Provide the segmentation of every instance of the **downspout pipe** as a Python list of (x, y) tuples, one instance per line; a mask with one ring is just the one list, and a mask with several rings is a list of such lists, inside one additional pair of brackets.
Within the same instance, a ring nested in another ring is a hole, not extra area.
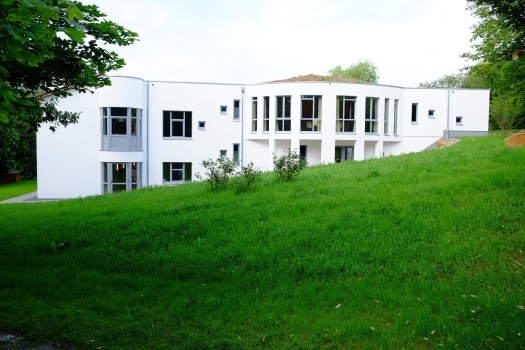
[(244, 98), (245, 86), (241, 87), (242, 98), (241, 101), (241, 167), (243, 166), (244, 162), (244, 135), (243, 137), (244, 131)]
[(150, 169), (149, 160), (149, 129), (149, 94), (150, 80), (146, 81), (147, 86), (146, 93), (146, 129), (147, 127), (146, 134), (146, 177), (147, 177), (146, 185), (148, 188), (150, 184), (149, 173), (149, 167)]
[(448, 92), (447, 107), (447, 124), (446, 135), (446, 139), (449, 139), (449, 135), (450, 113), (450, 96), (451, 92), (450, 88), (448, 88)]

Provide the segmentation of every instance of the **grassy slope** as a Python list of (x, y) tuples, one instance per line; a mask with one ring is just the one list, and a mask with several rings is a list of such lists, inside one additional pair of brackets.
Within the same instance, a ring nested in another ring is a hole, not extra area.
[(13, 183), (4, 184), (0, 185), (0, 201), (19, 196), (36, 191), (37, 189), (37, 180), (28, 180), (24, 181)]
[(35, 339), (70, 342), (89, 348), (248, 348), (436, 348), (441, 345), (447, 348), (518, 348), (525, 343), (525, 311), (517, 307), (525, 304), (524, 280), (525, 248), (524, 210), (525, 186), (525, 149), (506, 149), (500, 136), (468, 138), (448, 149), (388, 158), (308, 168), (293, 183), (277, 183), (269, 173), (252, 193), (237, 195), (231, 190), (213, 194), (201, 184), (162, 188), (149, 188), (134, 192), (57, 202), (0, 206), (0, 331), (18, 332)]

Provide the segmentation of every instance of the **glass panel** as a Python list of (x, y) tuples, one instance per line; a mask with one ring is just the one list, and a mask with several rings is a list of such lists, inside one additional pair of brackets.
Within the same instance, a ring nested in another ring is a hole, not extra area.
[(238, 100), (234, 100), (234, 107), (239, 108), (240, 106), (240, 101)]
[(126, 185), (124, 184), (113, 184), (112, 187), (113, 190), (111, 191), (114, 193), (122, 192), (126, 191)]
[(185, 112), (185, 137), (192, 137), (192, 112)]
[(109, 163), (102, 163), (103, 177), (102, 182), (107, 183), (108, 181), (108, 169), (107, 164)]
[(182, 170), (184, 165), (183, 163), (172, 163), (172, 169)]
[(283, 97), (277, 97), (277, 113), (276, 118), (282, 118), (283, 116)]
[(264, 126), (263, 131), (269, 131), (269, 120), (264, 120)]
[(127, 120), (124, 118), (112, 118), (112, 135), (126, 135), (127, 133)]
[(111, 107), (111, 116), (127, 116), (128, 108), (116, 107)]
[(353, 114), (352, 109), (353, 101), (345, 101), (344, 107), (344, 119), (353, 119)]
[(131, 118), (131, 134), (132, 136), (136, 136), (137, 134), (137, 118)]
[(136, 190), (137, 188), (137, 184), (132, 184), (131, 189), (132, 190)]
[(412, 122), (416, 122), (417, 120), (417, 104), (412, 104), (412, 115), (411, 120)]
[(116, 163), (112, 164), (112, 183), (126, 183), (126, 171), (125, 167), (126, 167), (124, 163)]
[(137, 109), (133, 108), (131, 110), (131, 115), (132, 117), (136, 117), (137, 115)]
[(302, 100), (302, 111), (301, 118), (312, 118), (313, 116), (313, 100)]
[(235, 119), (239, 119), (240, 117), (240, 101), (238, 100), (234, 100), (234, 114), (233, 118)]
[(322, 121), (318, 119), (314, 120), (314, 131), (322, 131), (321, 128), (321, 123)]
[(170, 179), (170, 169), (171, 163), (165, 163), (167, 162), (163, 163), (163, 180), (166, 182), (172, 181)]
[(107, 116), (107, 108), (102, 108), (102, 114), (103, 116)]
[(283, 131), (291, 131), (291, 120), (287, 119), (282, 122), (284, 122), (284, 126)]
[(373, 98), (371, 102), (372, 104), (372, 110), (371, 119), (377, 119), (377, 111), (378, 99)]
[(172, 121), (172, 136), (178, 137), (182, 137), (183, 135), (183, 121)]
[(277, 120), (276, 123), (276, 129), (274, 130), (279, 131), (283, 131), (283, 120)]
[(103, 117), (102, 127), (103, 129), (103, 135), (106, 136), (107, 134), (107, 117)]
[(312, 121), (310, 120), (301, 120), (301, 131), (312, 131)]
[(314, 99), (314, 118), (322, 118), (322, 97), (320, 96), (315, 96)]
[(371, 122), (369, 121), (365, 121), (365, 132), (369, 132), (367, 133), (371, 132)]
[(132, 183), (136, 183), (138, 179), (137, 174), (137, 163), (132, 163), (132, 170), (131, 179)]
[(268, 119), (269, 117), (269, 97), (264, 97), (264, 119)]
[(290, 118), (291, 116), (290, 112), (291, 108), (291, 97), (285, 97), (285, 102), (284, 107), (285, 111), (284, 112), (284, 117), (286, 118)]
[(163, 137), (170, 137), (170, 118), (171, 120), (170, 112), (168, 111), (163, 111)]
[(184, 181), (191, 181), (192, 179), (192, 163), (185, 163), (184, 167), (185, 175)]
[(345, 119), (344, 124), (344, 132), (355, 132), (355, 121), (346, 121)]
[(173, 170), (172, 173), (172, 181), (183, 181), (183, 170)]
[(104, 184), (103, 188), (103, 192), (104, 194), (109, 193), (108, 190), (108, 185), (106, 184)]
[(343, 97), (341, 96), (337, 96), (336, 110), (336, 114), (338, 119), (343, 119)]
[(173, 118), (171, 119), (176, 119), (180, 120), (184, 119), (184, 112), (177, 111), (173, 111), (171, 116)]

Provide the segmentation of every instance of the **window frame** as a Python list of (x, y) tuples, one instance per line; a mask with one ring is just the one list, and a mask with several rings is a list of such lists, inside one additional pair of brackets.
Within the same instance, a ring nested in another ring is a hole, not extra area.
[[(163, 178), (163, 184), (168, 185), (176, 185), (181, 184), (192, 181), (192, 162), (162, 162), (163, 170), (162, 174)], [(182, 180), (173, 180), (173, 171), (182, 172)], [(182, 169), (174, 168), (174, 164), (182, 164)], [(168, 173), (169, 177), (168, 181), (166, 181), (166, 173)]]
[[(463, 116), (456, 116), (456, 126), (463, 126)], [(459, 122), (458, 120), (459, 118)]]
[[(234, 143), (233, 146), (233, 150), (232, 154), (233, 156), (233, 160), (235, 163), (239, 163), (240, 161), (240, 144), (236, 143)], [(236, 149), (237, 147), (237, 151)]]
[(257, 97), (252, 97), (252, 120), (251, 131), (252, 133), (256, 133), (257, 131), (257, 117), (258, 101)]
[[(356, 120), (355, 115), (357, 96), (336, 96), (336, 133), (356, 134)], [(350, 117), (346, 119), (346, 102), (350, 102), (349, 112), (350, 110)], [(352, 131), (345, 131), (345, 122), (352, 126)], [(342, 104), (340, 107), (340, 101)]]
[[(291, 133), (291, 95), (283, 95), (281, 96), (276, 96), (276, 102), (275, 109), (276, 107), (276, 112), (275, 133)], [(279, 113), (279, 108), (280, 104), (282, 107), (281, 113)], [(280, 123), (283, 130), (279, 130), (279, 125)], [(286, 108), (287, 104), (290, 105), (288, 109)]]
[(437, 118), (435, 116), (435, 110), (431, 109), (429, 109), (428, 112), (428, 117), (429, 119), (433, 119)]
[(228, 110), (228, 106), (226, 105), (221, 105), (220, 108), (220, 114), (223, 115), (227, 115), (228, 113), (227, 108)]
[[(374, 135), (379, 135), (379, 131), (378, 129), (379, 123), (378, 112), (379, 102), (379, 98), (375, 97), (366, 97), (365, 104), (365, 134)], [(369, 131), (367, 131), (367, 126), (370, 126)]]
[(384, 109), (384, 135), (389, 136), (389, 118), (390, 102), (390, 98), (385, 98)]
[[(305, 133), (318, 133), (322, 132), (322, 95), (301, 95), (301, 105), (300, 132)], [(308, 100), (312, 102), (312, 116), (305, 116), (305, 104)], [(309, 128), (306, 126), (310, 125), (307, 123), (311, 123)]]
[[(240, 121), (240, 111), (241, 101), (239, 100), (233, 100), (233, 120), (236, 121)], [(234, 105), (238, 104), (238, 106), (237, 107)]]
[(418, 124), (418, 103), (412, 103), (411, 110), (411, 124), (416, 125)]
[(269, 118), (269, 108), (270, 110), (269, 101), (269, 96), (264, 96), (263, 99), (263, 132), (269, 132), (270, 123)]
[[(163, 139), (192, 139), (193, 135), (193, 111), (165, 110), (163, 110)], [(182, 123), (182, 128), (183, 136), (173, 136), (173, 122)], [(174, 118), (172, 113), (183, 113), (183, 119)], [(166, 124), (166, 120), (168, 120), (169, 126), (169, 135), (167, 136)], [(188, 130), (190, 135), (187, 135)], [(166, 114), (169, 113), (169, 115)]]
[(394, 136), (399, 136), (399, 115), (398, 117), (399, 109), (399, 99), (395, 99), (394, 102), (394, 121), (393, 119), (394, 124), (393, 126), (394, 128), (393, 133), (394, 131)]
[[(204, 121), (198, 121), (198, 130), (201, 131), (205, 131), (206, 129), (206, 122)], [(201, 125), (202, 123), (202, 127)]]
[[(130, 191), (138, 189), (142, 187), (142, 162), (101, 162), (101, 194), (106, 194)], [(123, 183), (122, 181), (116, 182), (114, 180), (114, 166), (117, 167), (116, 171), (126, 170), (125, 171), (124, 176), (125, 180)], [(125, 189), (120, 191), (113, 191), (113, 185), (121, 186), (125, 186)], [(122, 165), (121, 170), (117, 168)]]

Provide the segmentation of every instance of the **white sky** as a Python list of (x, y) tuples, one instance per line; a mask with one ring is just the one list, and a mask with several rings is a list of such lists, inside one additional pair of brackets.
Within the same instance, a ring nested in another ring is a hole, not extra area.
[(327, 71), (338, 65), (345, 67), (367, 58), (378, 66), (379, 84), (413, 87), (424, 81), (433, 80), (445, 74), (457, 73), (459, 69), (471, 64), (458, 56), (470, 49), (471, 26), (476, 22), (466, 7), (466, 0), (225, 0), (82, 0), (86, 4), (97, 4), (107, 18), (139, 34), (140, 41), (128, 47), (112, 47), (128, 64), (119, 71), (110, 74), (137, 76), (149, 80), (236, 83), (256, 83), (309, 74), (327, 75)]

